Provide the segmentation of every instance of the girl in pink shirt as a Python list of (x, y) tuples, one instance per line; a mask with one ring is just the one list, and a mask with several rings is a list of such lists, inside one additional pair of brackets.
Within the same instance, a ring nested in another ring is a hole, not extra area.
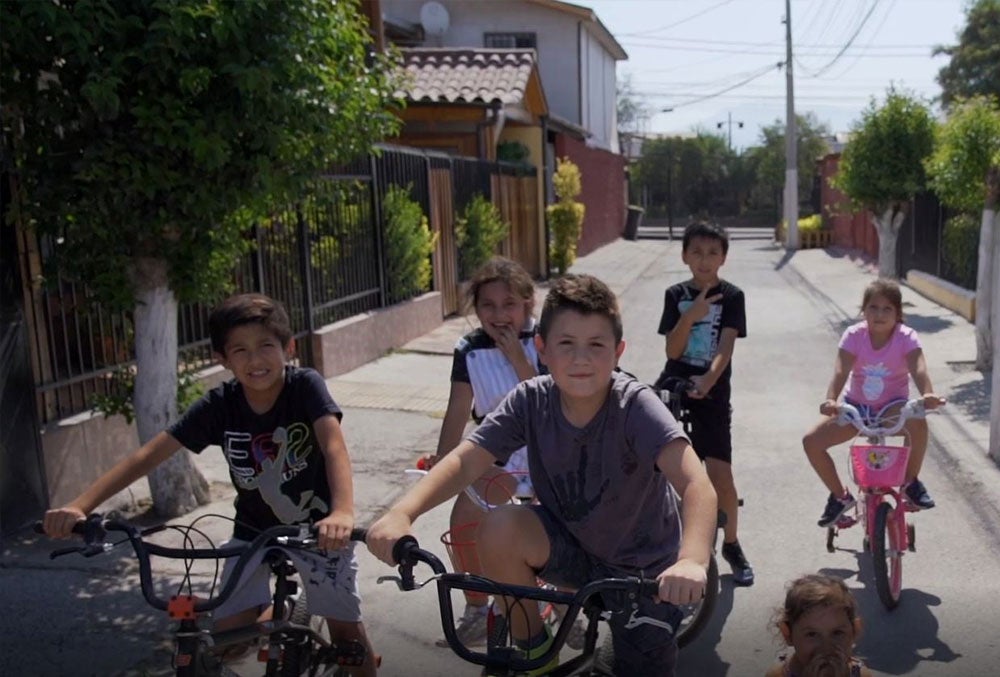
[[(919, 339), (915, 331), (903, 323), (901, 290), (896, 282), (879, 278), (865, 289), (862, 305), (864, 320), (848, 328), (841, 339), (833, 376), (819, 412), (825, 417), (803, 437), (803, 446), (811, 464), (830, 492), (826, 507), (818, 523), (822, 527), (830, 526), (855, 505), (855, 499), (842, 483), (828, 449), (853, 438), (856, 432), (853, 426), (837, 424), (838, 398), (848, 384), (843, 400), (857, 407), (864, 417), (876, 420), (896, 414), (909, 396), (909, 377), (912, 376), (926, 408), (930, 410), (945, 404), (945, 399), (934, 394)], [(928, 433), (926, 421), (921, 418), (907, 420), (905, 427), (911, 449), (906, 475), (906, 496), (917, 508), (928, 509), (936, 505), (918, 476), (927, 447)]]

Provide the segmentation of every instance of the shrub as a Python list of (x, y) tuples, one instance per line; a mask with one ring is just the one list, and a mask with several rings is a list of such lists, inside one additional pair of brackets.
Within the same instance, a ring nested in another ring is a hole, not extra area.
[(436, 235), (430, 231), (427, 218), (418, 203), (409, 197), (409, 187), (391, 186), (386, 193), (383, 204), (384, 229), (387, 279), (391, 300), (398, 301), (411, 298), (429, 289), (432, 275), (430, 258), (436, 243)]
[(977, 282), (980, 223), (977, 218), (969, 214), (959, 214), (950, 218), (946, 221), (943, 233), (943, 254), (947, 269), (952, 273), (951, 280), (967, 289), (975, 290)]
[(822, 227), (822, 217), (818, 214), (814, 214), (814, 215), (802, 218), (797, 221), (798, 225), (798, 231), (801, 233), (819, 231)]
[(481, 194), (476, 194), (456, 222), (456, 240), (459, 252), (460, 275), (463, 280), (469, 279), (475, 270), (496, 254), (498, 245), (508, 236), (510, 226), (503, 220), (498, 208)]
[(554, 190), (558, 199), (557, 203), (546, 208), (551, 233), (550, 258), (553, 267), (559, 274), (564, 274), (575, 260), (577, 246), (585, 213), (585, 206), (573, 200), (581, 191), (581, 175), (577, 165), (564, 158), (557, 161), (557, 169), (553, 177)]

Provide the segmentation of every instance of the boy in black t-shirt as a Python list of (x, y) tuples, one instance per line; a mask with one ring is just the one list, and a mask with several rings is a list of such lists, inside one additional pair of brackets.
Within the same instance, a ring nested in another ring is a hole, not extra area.
[[(333, 640), (360, 640), (370, 656), (375, 656), (362, 625), (357, 580), (357, 561), (349, 537), (354, 524), (353, 490), (350, 460), (340, 427), (341, 411), (329, 394), (324, 380), (316, 371), (286, 366), (293, 340), (287, 314), (280, 304), (261, 294), (241, 294), (223, 301), (208, 318), (212, 348), (221, 364), (232, 371), (235, 379), (209, 391), (166, 431), (161, 432), (128, 457), (122, 460), (67, 506), (45, 513), (44, 525), (47, 535), (65, 538), (74, 525), (110, 497), (143, 476), (185, 446), (197, 454), (210, 445), (222, 446), (236, 491), (234, 541), (251, 541), (258, 531), (278, 524), (315, 523), (322, 554), (289, 548), (286, 554), (295, 564), (307, 593), (309, 613), (326, 617)], [(271, 600), (268, 566), (250, 561), (234, 596), (215, 611), (215, 632), (255, 622)], [(375, 675), (375, 660), (367, 660), (356, 674)], [(235, 560), (230, 558), (223, 573), (223, 585)]]
[(695, 386), (686, 399), (691, 421), (691, 438), (694, 449), (705, 462), (708, 474), (717, 492), (719, 506), (727, 515), (722, 553), (732, 568), (734, 584), (752, 586), (755, 575), (738, 541), (737, 528), (738, 498), (732, 474), (732, 454), (730, 389), (731, 361), (736, 339), (747, 336), (744, 294), (738, 287), (720, 278), (718, 273), (728, 254), (728, 235), (722, 227), (709, 222), (694, 222), (685, 231), (682, 244), (682, 259), (691, 270), (692, 278), (667, 289), (658, 333), (666, 336), (667, 362), (656, 384), (660, 388), (668, 377), (688, 377)]

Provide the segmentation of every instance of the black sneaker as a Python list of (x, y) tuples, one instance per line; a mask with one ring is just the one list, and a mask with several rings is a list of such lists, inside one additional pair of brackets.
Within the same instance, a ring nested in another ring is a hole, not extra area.
[(745, 555), (738, 541), (731, 543), (723, 543), (722, 550), (722, 556), (732, 568), (733, 578), (733, 584), (741, 586), (751, 586), (754, 582), (754, 572)]
[(905, 487), (905, 494), (910, 503), (921, 509), (930, 509), (935, 507), (935, 502), (929, 494), (923, 483), (919, 479), (915, 478)]
[(818, 521), (818, 526), (823, 527), (829, 527), (839, 520), (845, 513), (856, 505), (856, 501), (850, 492), (846, 492), (843, 497), (839, 498), (835, 497), (832, 493), (830, 494), (824, 511), (821, 517)]

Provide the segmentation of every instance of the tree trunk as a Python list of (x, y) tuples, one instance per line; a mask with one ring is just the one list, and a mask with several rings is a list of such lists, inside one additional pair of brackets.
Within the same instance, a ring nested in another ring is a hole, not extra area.
[[(168, 285), (166, 262), (159, 259), (140, 259), (135, 262), (134, 277), (137, 294), (137, 305), (134, 312), (136, 358), (137, 364), (133, 401), (140, 444), (145, 444), (176, 419), (177, 371), (177, 301)], [(189, 451), (181, 450), (148, 474), (154, 512), (165, 517), (177, 517), (209, 501), (208, 483), (192, 462)]]
[(996, 232), (998, 225), (998, 212), (988, 207), (983, 211), (979, 241), (975, 323), (976, 343), (976, 368), (985, 371), (991, 368), (995, 351), (993, 345), (993, 330), (1000, 322), (992, 298), (1000, 293), (997, 287), (996, 272), (1000, 272), (995, 252), (998, 238)]
[(906, 213), (906, 203), (892, 203), (875, 219), (877, 232), (879, 239), (879, 252), (878, 269), (880, 277), (894, 279), (898, 277), (898, 273), (896, 257), (897, 241), (899, 231)]
[[(992, 297), (989, 309), (979, 306), (978, 289), (976, 314), (977, 320), (977, 344), (979, 339), (979, 315), (989, 312), (991, 316), (991, 323), (988, 330), (992, 335), (992, 358), (1000, 354), (1000, 235), (997, 231), (1000, 225), (1000, 168), (992, 167), (987, 177), (987, 191), (980, 239), (992, 239), (992, 261), (991, 272), (984, 278), (982, 270), (983, 247), (980, 243), (980, 270), (976, 287), (990, 288)], [(992, 390), (990, 412), (990, 455), (993, 460), (1000, 464), (1000, 368), (992, 359)], [(977, 365), (979, 361), (977, 345)]]

